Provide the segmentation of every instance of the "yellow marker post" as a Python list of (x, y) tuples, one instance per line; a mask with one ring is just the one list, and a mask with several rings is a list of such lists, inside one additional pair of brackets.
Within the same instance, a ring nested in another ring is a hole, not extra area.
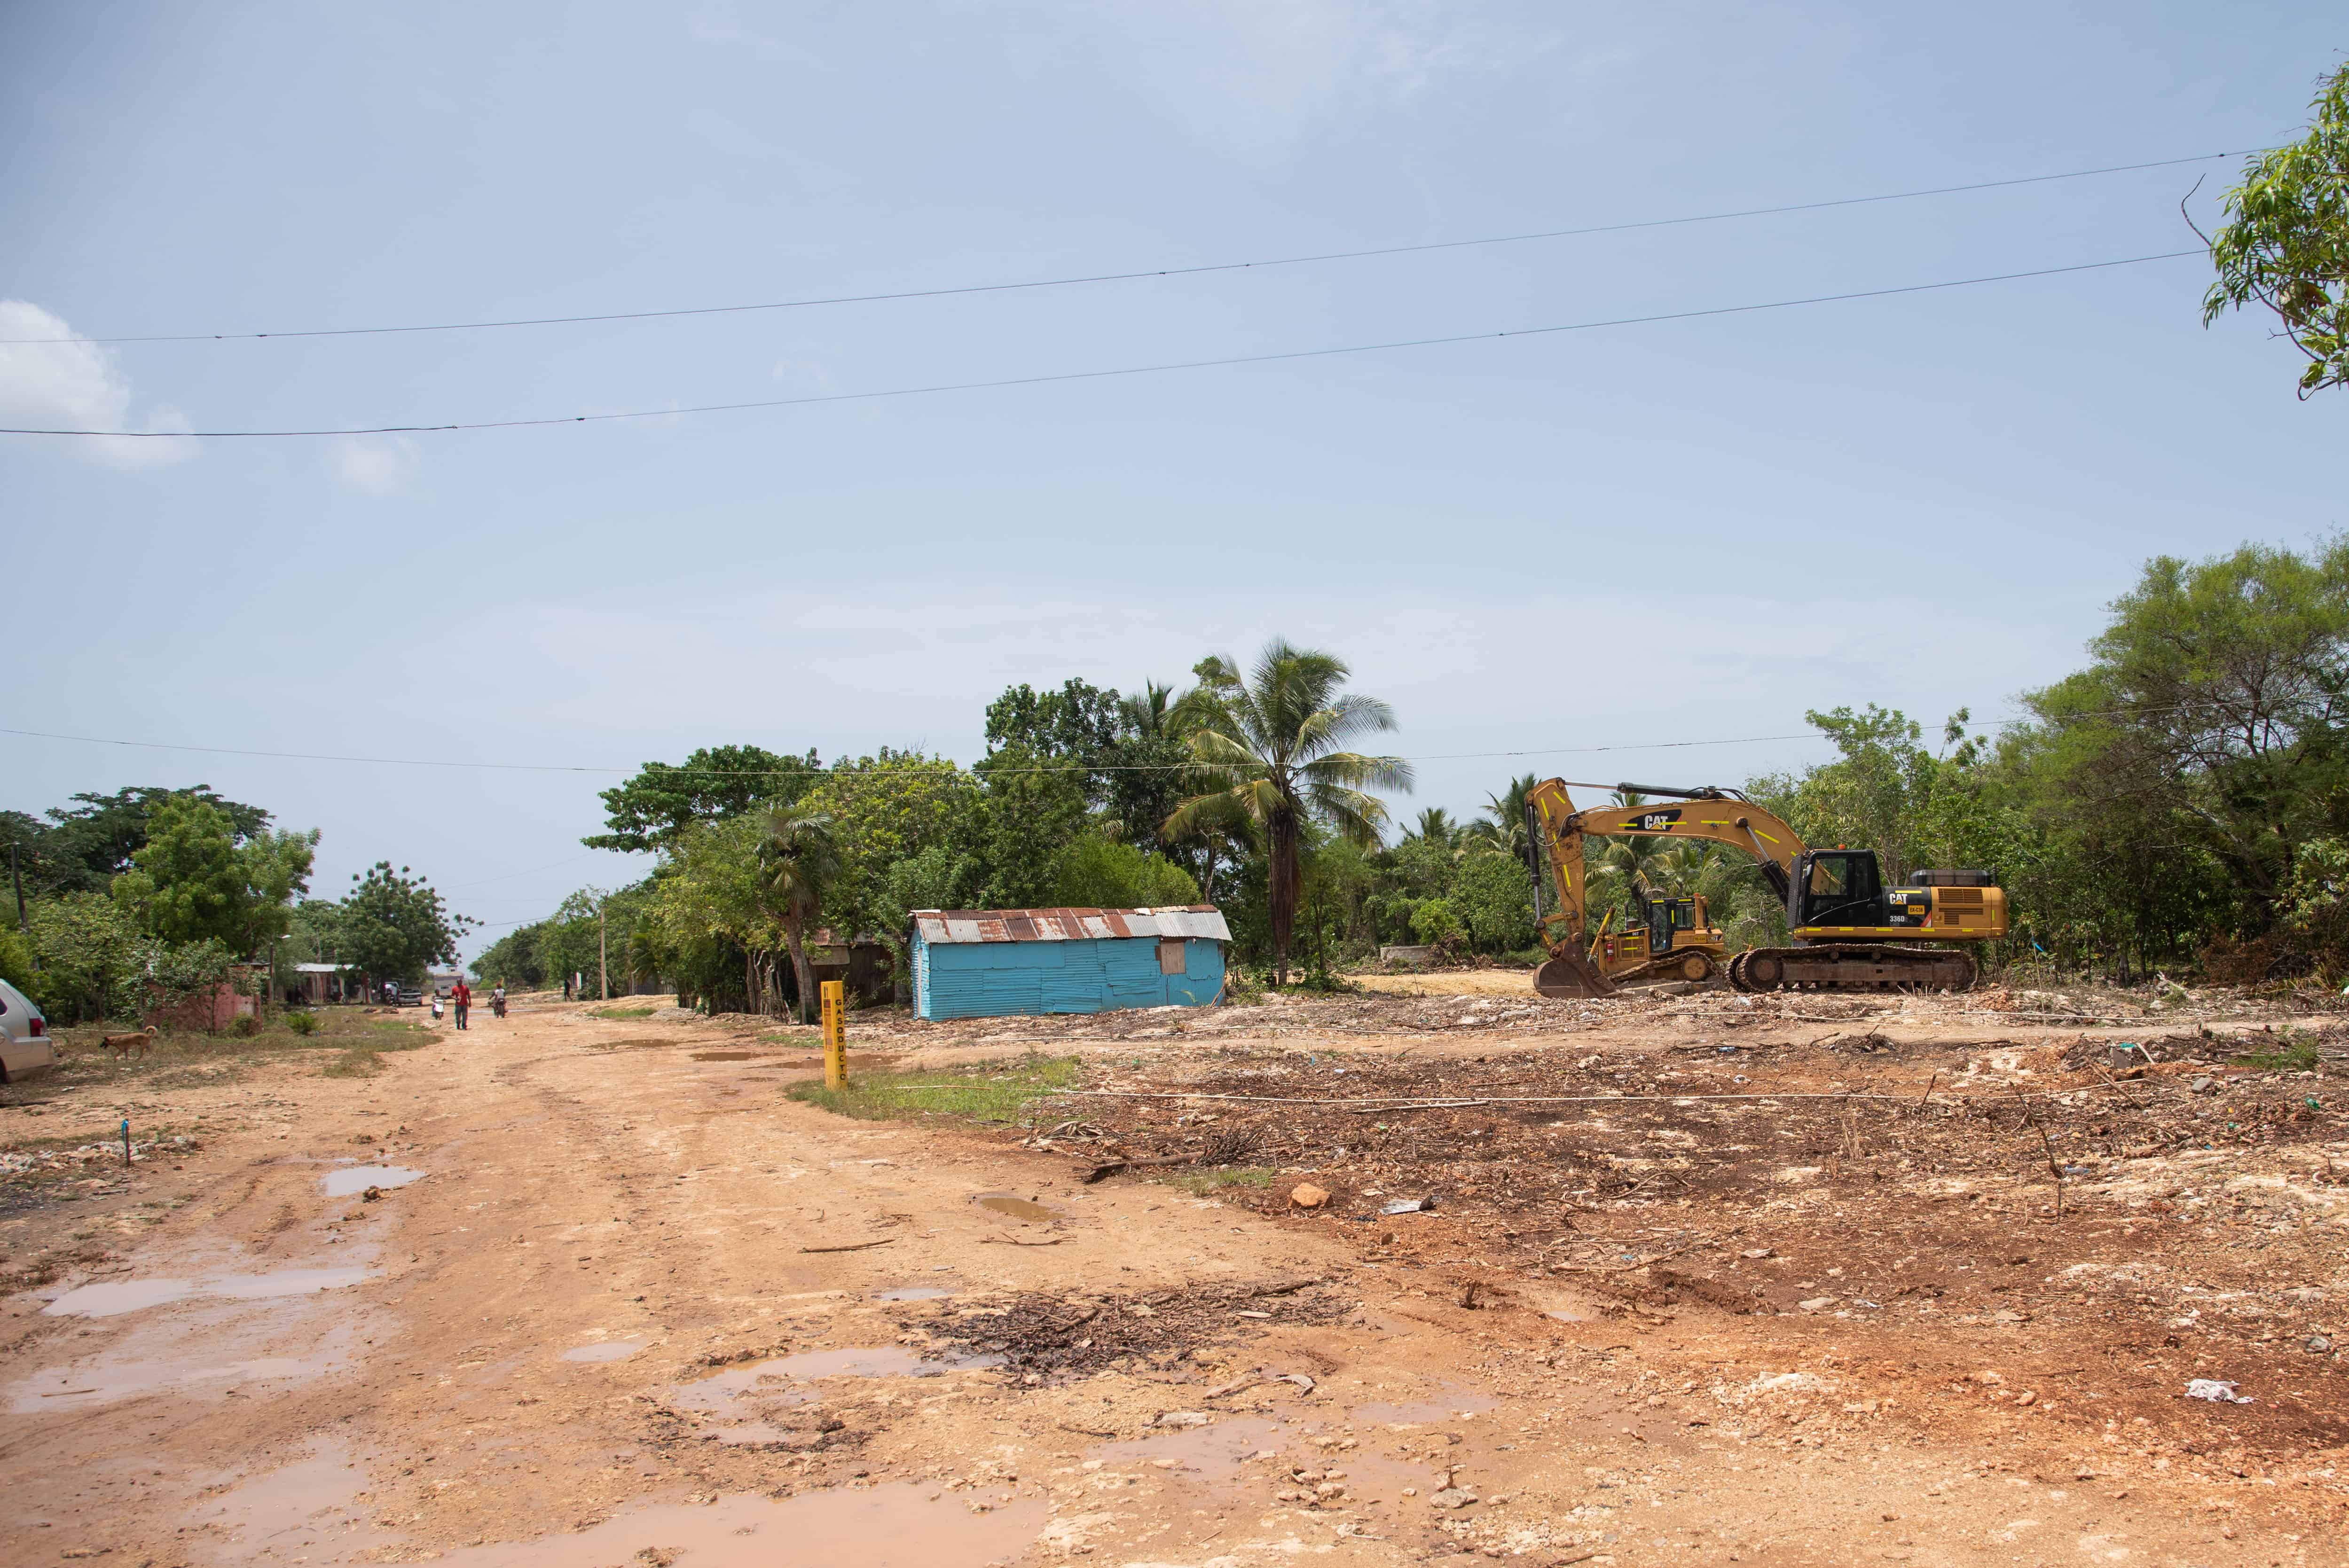
[(846, 1088), (846, 1071), (843, 1008), (843, 981), (833, 980), (819, 983), (825, 1079), (827, 1088), (837, 1090)]

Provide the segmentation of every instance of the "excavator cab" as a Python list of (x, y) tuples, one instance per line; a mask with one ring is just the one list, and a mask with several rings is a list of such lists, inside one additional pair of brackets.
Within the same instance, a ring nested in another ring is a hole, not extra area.
[(1797, 857), (1790, 891), (1789, 925), (1796, 928), (1881, 927), (1887, 921), (1885, 892), (1876, 851), (1839, 849), (1805, 851)]

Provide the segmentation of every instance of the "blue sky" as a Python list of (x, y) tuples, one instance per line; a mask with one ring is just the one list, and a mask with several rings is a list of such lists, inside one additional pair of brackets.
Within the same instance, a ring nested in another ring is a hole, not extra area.
[[(1251, 653), (1273, 634), (1337, 650), (1399, 712), (1426, 803), (1466, 812), (1514, 769), (1660, 782), (1733, 780), (1821, 755), (1799, 740), (1578, 756), (1568, 748), (1798, 734), (1805, 708), (1880, 701), (1932, 722), (1962, 703), (1987, 716), (2068, 668), (2146, 555), (2311, 541), (2344, 522), (2344, 401), (2294, 399), (2295, 356), (2251, 317), (2198, 325), (2207, 266), (2193, 259), (1901, 297), (1497, 342), (774, 411), (405, 438), (88, 443), (0, 438), (0, 554), (17, 607), (1, 727), (186, 745), (616, 769), (725, 740), (837, 755), (889, 744), (976, 756), (984, 704), (1008, 683), (1178, 681), (1205, 652)], [(969, 4), (884, 6), (11, 6), (1, 14), (0, 336), (266, 330), (676, 307), (1194, 264), (1808, 201), (2254, 147), (2292, 133), (2349, 38), (2329, 5), (1977, 5), (1956, 12), (1813, 5)], [(433, 422), (686, 407), (1537, 326), (2067, 265), (2186, 248), (2180, 198), (2208, 215), (2235, 160), (1824, 211), (1199, 277), (655, 322), (261, 342), (0, 347), (0, 423), (160, 429)], [(607, 775), (219, 758), (0, 736), (1, 804), (35, 810), (78, 790), (202, 781), (323, 831), (321, 891), (379, 857), (418, 866), (493, 927), (641, 868), (577, 849)]]

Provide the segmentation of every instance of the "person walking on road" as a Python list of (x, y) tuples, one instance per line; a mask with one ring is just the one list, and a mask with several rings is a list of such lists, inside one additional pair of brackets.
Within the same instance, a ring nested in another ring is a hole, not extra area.
[(467, 1030), (471, 992), (460, 975), (455, 984), (451, 995), (454, 1009), (455, 1027), (460, 1030)]

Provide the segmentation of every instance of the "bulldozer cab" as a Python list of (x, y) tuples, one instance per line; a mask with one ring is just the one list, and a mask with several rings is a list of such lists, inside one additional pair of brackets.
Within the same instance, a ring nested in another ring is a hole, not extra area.
[(1795, 927), (1878, 926), (1886, 923), (1884, 890), (1877, 853), (1872, 851), (1836, 850), (1805, 851), (1797, 860), (1790, 900), (1790, 923)]
[(1697, 901), (1694, 897), (1651, 897), (1646, 903), (1645, 915), (1649, 951), (1652, 955), (1671, 952), (1677, 939), (1676, 934), (1699, 930)]

